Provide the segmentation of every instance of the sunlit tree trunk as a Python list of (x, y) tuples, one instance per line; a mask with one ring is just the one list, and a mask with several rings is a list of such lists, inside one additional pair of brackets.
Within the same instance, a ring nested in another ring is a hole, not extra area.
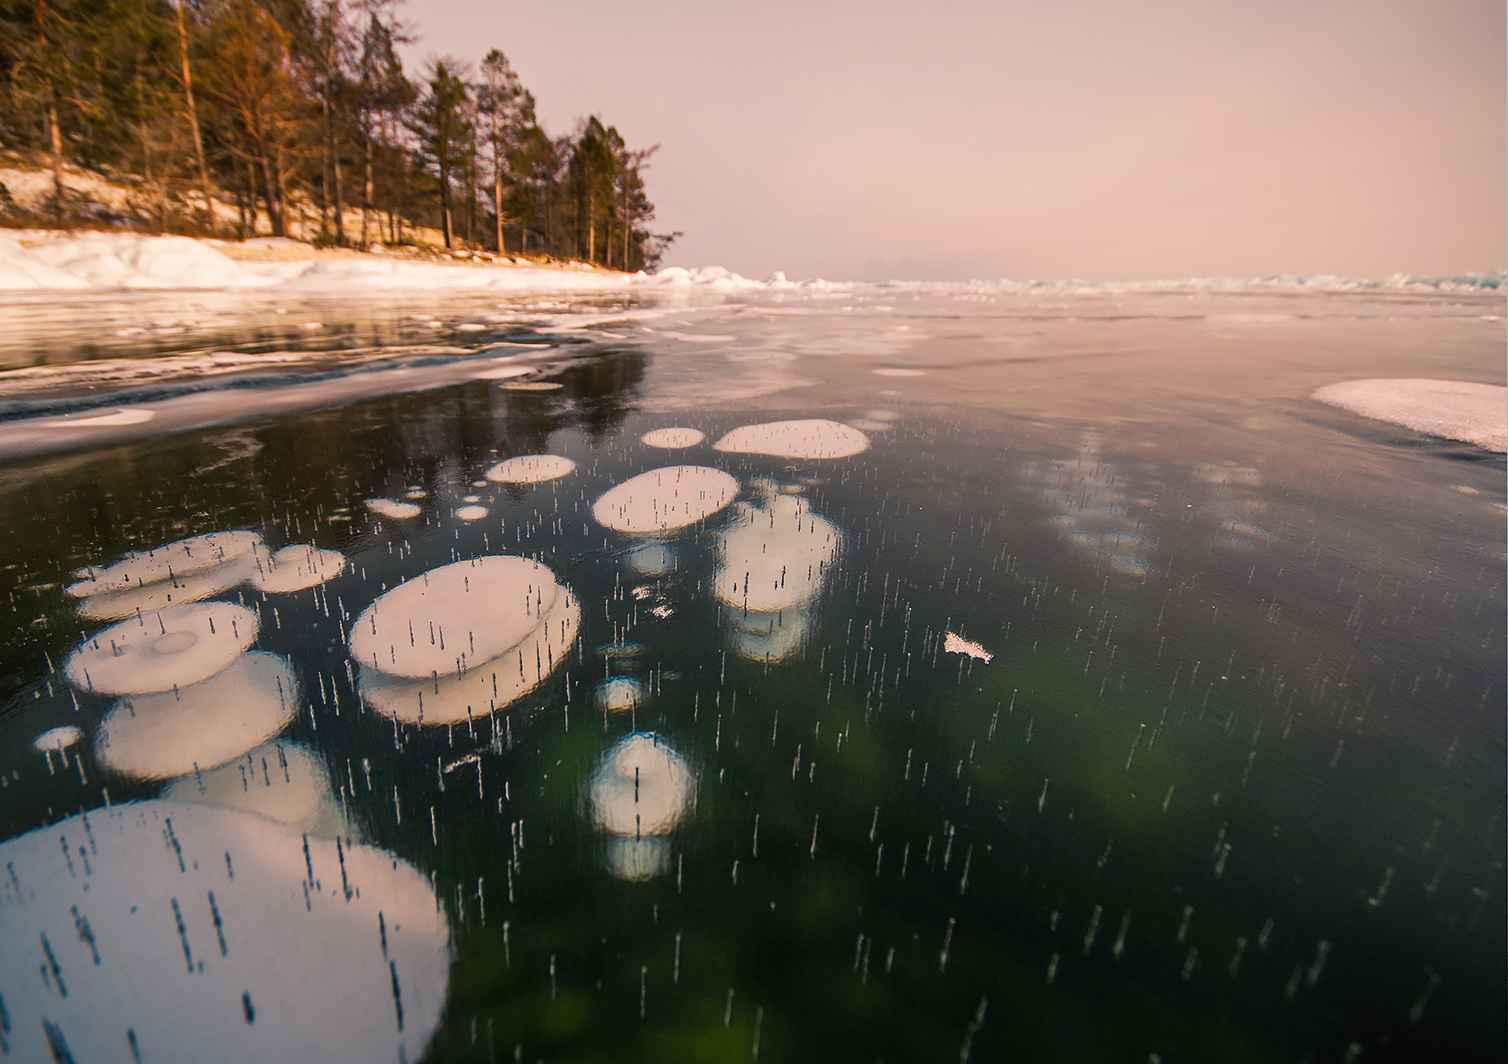
[(215, 222), (202, 135), (198, 119), (181, 0), (174, 4), (178, 40), (181, 77), (185, 95), (186, 115), (191, 134), (195, 155), (200, 196), (203, 203), (207, 226), (212, 233), (215, 228)]

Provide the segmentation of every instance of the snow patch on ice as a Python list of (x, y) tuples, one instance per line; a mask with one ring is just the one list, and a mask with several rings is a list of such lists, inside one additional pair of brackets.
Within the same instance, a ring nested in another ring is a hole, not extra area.
[(1319, 401), (1371, 418), (1449, 439), (1464, 441), (1501, 454), (1508, 450), (1508, 387), (1470, 382), (1430, 379), (1370, 379), (1341, 382), (1321, 387), (1312, 394)]

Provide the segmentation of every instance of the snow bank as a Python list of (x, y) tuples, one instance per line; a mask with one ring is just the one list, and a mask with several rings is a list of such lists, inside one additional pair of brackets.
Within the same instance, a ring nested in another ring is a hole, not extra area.
[(353, 293), (401, 290), (600, 291), (637, 287), (697, 287), (721, 291), (764, 286), (721, 267), (671, 268), (655, 273), (622, 274), (584, 266), (553, 269), (532, 268), (515, 264), (488, 266), (416, 261), (373, 255), (346, 255), (336, 258), (291, 259), (272, 253), (287, 250), (264, 241), (247, 241), (241, 249), (268, 248), (267, 261), (228, 257), (217, 241), (123, 233), (25, 231), (22, 239), (0, 234), (0, 291), (279, 288), (292, 291)]
[(1371, 379), (1340, 382), (1315, 390), (1313, 398), (1363, 416), (1449, 439), (1467, 442), (1498, 453), (1508, 452), (1508, 387), (1487, 384), (1431, 379)]

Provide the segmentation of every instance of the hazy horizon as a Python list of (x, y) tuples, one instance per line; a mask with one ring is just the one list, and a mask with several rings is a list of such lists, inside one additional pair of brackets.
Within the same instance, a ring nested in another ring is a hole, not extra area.
[(592, 112), (618, 127), (632, 148), (662, 144), (646, 177), (661, 231), (683, 230), (665, 262), (851, 280), (1008, 278), (1138, 280), (1212, 276), (1452, 274), (1504, 266), (1504, 9), (1501, 3), (1455, 0), (1426, 5), (1388, 0), (1222, 5), (1173, 0), (1143, 4), (953, 3), (940, 13), (886, 0), (806, 6), (781, 0), (750, 9), (661, 0), (630, 5), (584, 0), (563, 4), (422, 0), (401, 10), (419, 39), (408, 51), (411, 75), (432, 55), (477, 62), (492, 46), (504, 51), (538, 100), (540, 120), (554, 134)]

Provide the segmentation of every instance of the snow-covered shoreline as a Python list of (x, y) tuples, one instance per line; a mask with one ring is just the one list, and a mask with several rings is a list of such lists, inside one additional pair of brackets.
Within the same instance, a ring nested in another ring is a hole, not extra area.
[(401, 250), (377, 247), (369, 251), (321, 249), (286, 239), (260, 238), (243, 242), (173, 236), (35, 229), (0, 231), (0, 298), (33, 293), (263, 289), (356, 296), (400, 291), (599, 292), (690, 287), (712, 290), (865, 288), (914, 289), (984, 289), (1003, 292), (1069, 294), (1232, 292), (1397, 292), (1407, 294), (1469, 293), (1505, 289), (1503, 270), (1438, 278), (1399, 274), (1379, 281), (1335, 276), (1288, 275), (1257, 278), (1196, 277), (1146, 281), (1027, 280), (997, 279), (951, 282), (896, 280), (871, 284), (814, 279), (792, 282), (779, 272), (760, 282), (719, 266), (673, 267), (630, 274), (577, 263), (545, 263), (464, 253), (418, 257)]
[(720, 267), (669, 268), (653, 273), (623, 273), (580, 264), (535, 264), (522, 260), (496, 261), (416, 259), (397, 252), (322, 252), (291, 241), (259, 240), (238, 244), (216, 240), (124, 233), (18, 230), (0, 233), (0, 294), (137, 290), (275, 289), (288, 292), (382, 293), (394, 290), (568, 292), (616, 291), (644, 287), (696, 286), (724, 290), (764, 286)]

